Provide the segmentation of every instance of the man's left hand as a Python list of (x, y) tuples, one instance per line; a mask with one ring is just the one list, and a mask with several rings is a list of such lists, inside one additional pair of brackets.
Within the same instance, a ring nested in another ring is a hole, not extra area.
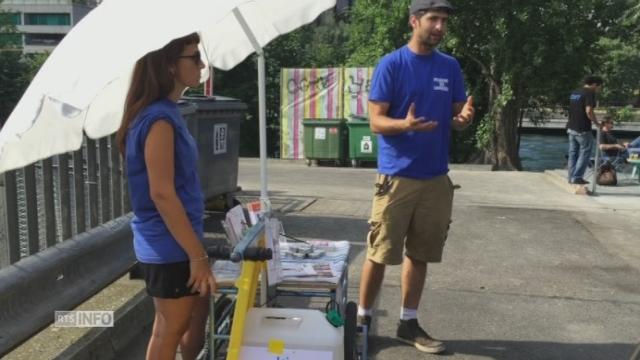
[(475, 110), (473, 106), (473, 97), (469, 96), (467, 100), (459, 114), (454, 118), (454, 127), (461, 129), (468, 127), (472, 123), (475, 114)]

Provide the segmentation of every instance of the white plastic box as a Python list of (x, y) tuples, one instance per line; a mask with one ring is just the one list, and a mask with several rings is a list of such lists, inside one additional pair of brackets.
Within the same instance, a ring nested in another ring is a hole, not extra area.
[(253, 308), (248, 311), (245, 326), (243, 344), (240, 356), (240, 360), (274, 360), (278, 359), (297, 360), (344, 360), (344, 327), (336, 328), (327, 321), (323, 312), (317, 310), (281, 308)]

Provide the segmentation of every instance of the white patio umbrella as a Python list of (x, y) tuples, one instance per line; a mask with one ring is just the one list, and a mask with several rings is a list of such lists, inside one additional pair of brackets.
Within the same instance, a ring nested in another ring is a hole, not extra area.
[(261, 164), (261, 199), (268, 210), (266, 166), (266, 131), (265, 72), (262, 48), (274, 38), (312, 21), (323, 11), (335, 5), (334, 0), (105, 0), (70, 31), (56, 48), (42, 67), (11, 114), (0, 132), (0, 172), (22, 167), (41, 159), (80, 148), (84, 132), (91, 138), (98, 138), (114, 133), (119, 126), (126, 94), (135, 62), (146, 53), (160, 48), (173, 39), (198, 31), (209, 63), (218, 68), (225, 70), (232, 68), (254, 52), (258, 53), (260, 150)]

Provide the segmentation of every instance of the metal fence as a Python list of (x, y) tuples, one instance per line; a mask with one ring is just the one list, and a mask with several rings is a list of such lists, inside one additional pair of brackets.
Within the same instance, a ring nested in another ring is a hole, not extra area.
[(127, 213), (130, 209), (121, 159), (116, 144), (114, 135), (95, 140), (85, 138), (81, 149), (72, 153), (57, 155), (20, 169), (6, 172), (0, 176), (3, 185), (0, 190), (0, 267), (4, 267), (40, 251)]

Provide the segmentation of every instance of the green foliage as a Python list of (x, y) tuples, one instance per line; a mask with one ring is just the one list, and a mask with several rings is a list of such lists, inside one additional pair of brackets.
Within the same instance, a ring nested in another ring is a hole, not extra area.
[[(345, 47), (335, 45), (346, 42), (346, 26), (343, 20), (335, 17), (332, 11), (328, 11), (315, 22), (279, 37), (265, 47), (266, 73), (266, 88), (268, 152), (270, 156), (279, 156), (280, 126), (280, 77), (282, 68), (298, 68), (342, 66), (347, 53)], [(214, 81), (215, 93), (240, 99), (248, 104), (248, 116), (243, 122), (241, 128), (241, 139), (240, 150), (241, 156), (258, 156), (259, 148), (257, 68), (255, 57), (251, 56), (230, 71), (216, 71)]]
[(635, 113), (631, 105), (626, 105), (628, 106), (613, 108), (615, 107), (608, 108), (607, 111), (608, 114), (611, 115), (616, 123), (625, 122), (629, 122), (633, 121), (635, 117)]
[(633, 4), (628, 1), (629, 7), (627, 11), (623, 11), (615, 26), (610, 27), (605, 35), (599, 40), (598, 45), (601, 50), (598, 59), (601, 71), (605, 79), (602, 94), (603, 103), (611, 105), (623, 105), (635, 103), (640, 107), (640, 3)]
[[(557, 105), (566, 105), (567, 94), (578, 85), (583, 76), (598, 69), (597, 56), (600, 52), (597, 40), (615, 24), (615, 20), (625, 7), (618, 0), (542, 0), (533, 2), (526, 0), (498, 0), (489, 2), (474, 0), (458, 0), (454, 3), (459, 10), (451, 19), (446, 47), (460, 60), (467, 78), (467, 83), (474, 93), (484, 93), (478, 104), (491, 114), (478, 113), (478, 117), (482, 119), (476, 138), (479, 147), (484, 148), (490, 145), (492, 151), (509, 154), (511, 164), (497, 164), (517, 167), (518, 148), (498, 149), (499, 144), (516, 144), (516, 141), (496, 141), (498, 136), (515, 136), (518, 119), (501, 115), (507, 105), (510, 109), (523, 109), (529, 107), (553, 107)], [(489, 125), (499, 122), (501, 127)], [(518, 114), (511, 110), (508, 114)], [(506, 130), (498, 133), (498, 128)], [(494, 132), (493, 137), (486, 132)]]
[(481, 120), (476, 130), (475, 136), (476, 138), (476, 145), (477, 149), (482, 150), (489, 148), (492, 142), (493, 137), (495, 133), (495, 124), (496, 120), (491, 113), (487, 113)]
[(356, 0), (350, 12), (349, 17), (350, 22), (348, 26), (349, 38), (347, 42), (349, 53), (347, 65), (352, 66), (374, 66), (383, 55), (394, 50), (407, 42), (410, 36), (410, 28), (408, 24), (408, 12), (409, 0)]

